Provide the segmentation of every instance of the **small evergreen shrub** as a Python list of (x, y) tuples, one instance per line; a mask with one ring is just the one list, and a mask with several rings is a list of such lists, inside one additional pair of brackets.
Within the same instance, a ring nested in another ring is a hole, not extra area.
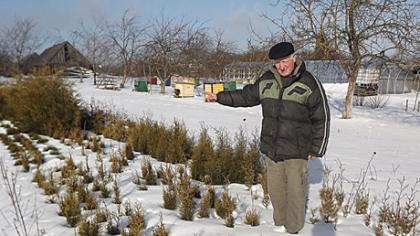
[(232, 213), (236, 208), (236, 200), (230, 196), (228, 191), (226, 189), (222, 194), (221, 198), (216, 200), (215, 203), (216, 212), (221, 218), (226, 219), (229, 215), (233, 214)]
[(44, 194), (50, 196), (58, 193), (59, 187), (54, 178), (53, 177), (53, 172), (51, 171), (48, 176), (48, 180), (44, 181), (42, 185), (42, 187), (44, 190)]
[(194, 147), (193, 146), (192, 153), (191, 174), (193, 179), (200, 180), (205, 176), (208, 175), (212, 178), (212, 173), (210, 173), (211, 170), (207, 168), (207, 163), (213, 160), (214, 162), (214, 149), (212, 141), (208, 133), (208, 129), (204, 127), (201, 128), (199, 139)]
[(176, 190), (170, 187), (164, 187), (163, 194), (163, 206), (165, 209), (174, 210), (177, 208), (177, 195)]
[(369, 206), (369, 193), (365, 193), (362, 189), (362, 191), (358, 192), (355, 197), (355, 213), (359, 215), (368, 213), (367, 212), (367, 210)]
[(120, 189), (120, 187), (118, 182), (116, 178), (115, 177), (113, 184), (114, 197), (114, 201), (112, 201), (116, 204), (121, 204), (122, 200), (121, 202)]
[(146, 228), (146, 224), (144, 216), (144, 212), (142, 206), (138, 204), (136, 204), (134, 209), (132, 213), (129, 218), (129, 226), (128, 224), (129, 230), (129, 234), (132, 235), (142, 235), (143, 230)]
[(128, 143), (125, 145), (124, 154), (127, 160), (133, 160), (134, 158), (133, 148), (131, 144)]
[(95, 222), (100, 223), (106, 222), (107, 220), (110, 216), (110, 215), (109, 211), (105, 208), (97, 208), (95, 212)]
[(203, 218), (208, 218), (209, 216), (209, 211), (211, 207), (212, 199), (213, 197), (213, 203), (214, 201), (214, 191), (212, 187), (209, 187), (206, 194), (205, 194), (200, 203), (199, 216)]
[(39, 167), (38, 167), (35, 173), (34, 174), (33, 180), (32, 181), (37, 183), (38, 185), (38, 187), (42, 187), (42, 186), (45, 181), (46, 180)]
[(157, 176), (155, 170), (154, 170), (152, 165), (150, 159), (145, 159), (142, 164), (141, 169), (142, 173), (142, 177), (146, 182), (147, 185), (156, 185), (157, 183)]
[(85, 206), (84, 208), (88, 210), (92, 210), (97, 209), (97, 200), (95, 196), (91, 192), (87, 192), (86, 198), (85, 201)]
[(258, 226), (260, 223), (260, 216), (256, 209), (255, 208), (251, 208), (253, 209), (247, 211), (245, 217), (245, 219), (244, 223), (249, 225), (252, 226)]
[(107, 123), (103, 131), (103, 133), (104, 137), (105, 137), (123, 142), (126, 142), (128, 134), (127, 133), (126, 123), (127, 123), (126, 119), (123, 118), (116, 115), (115, 115), (111, 117), (111, 118)]
[(168, 236), (169, 234), (168, 228), (167, 230), (163, 223), (162, 214), (160, 217), (160, 223), (156, 226), (154, 228), (152, 234), (152, 236)]
[(76, 194), (72, 193), (68, 193), (59, 201), (60, 214), (66, 217), (67, 222), (71, 227), (75, 227), (79, 221), (81, 216), (81, 210), (79, 206), (79, 201)]
[(233, 216), (231, 213), (227, 215), (225, 221), (225, 226), (230, 227), (228, 228), (233, 228), (234, 226), (234, 222), (235, 224)]
[(99, 235), (99, 225), (97, 222), (93, 221), (93, 222), (86, 217), (82, 219), (77, 228), (78, 230), (78, 235), (81, 236), (95, 236)]

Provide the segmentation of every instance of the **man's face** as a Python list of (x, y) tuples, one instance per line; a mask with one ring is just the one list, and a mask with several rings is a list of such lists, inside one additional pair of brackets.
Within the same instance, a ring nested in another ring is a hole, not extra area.
[(293, 71), (294, 69), (294, 65), (296, 60), (295, 58), (295, 54), (291, 54), (291, 55), (285, 58), (283, 58), (275, 60), (275, 66), (277, 70), (282, 77), (286, 77), (290, 75)]

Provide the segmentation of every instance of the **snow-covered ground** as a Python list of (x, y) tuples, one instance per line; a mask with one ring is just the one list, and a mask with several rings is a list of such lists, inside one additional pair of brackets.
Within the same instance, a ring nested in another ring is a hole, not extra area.
[[(336, 230), (328, 223), (309, 224), (310, 209), (320, 206), (319, 190), (322, 185), (323, 170), (326, 166), (338, 175), (340, 166), (343, 170), (345, 192), (349, 193), (363, 173), (367, 171), (367, 187), (372, 201), (375, 196), (380, 201), (389, 179), (391, 188), (390, 192), (392, 196), (398, 189), (398, 180), (405, 178), (406, 183), (412, 186), (420, 176), (418, 169), (420, 168), (420, 113), (412, 111), (415, 94), (390, 95), (387, 106), (381, 109), (373, 109), (365, 107), (353, 107), (353, 119), (344, 120), (340, 118), (347, 86), (346, 84), (324, 84), (331, 110), (331, 132), (328, 150), (324, 158), (308, 162), (309, 168), (309, 199), (306, 225), (299, 235), (374, 235), (373, 226), (366, 227), (363, 223), (363, 217), (352, 213), (346, 218), (340, 215)], [(159, 95), (159, 87), (154, 87), (151, 93), (143, 93), (132, 91), (131, 87), (115, 91), (96, 88), (88, 78), (82, 84), (75, 80), (74, 88), (84, 101), (105, 105), (115, 111), (124, 113), (134, 118), (146, 115), (153, 119), (171, 123), (174, 119), (183, 120), (190, 133), (197, 134), (202, 125), (216, 129), (226, 129), (232, 137), (242, 126), (250, 133), (259, 130), (262, 116), (261, 107), (245, 108), (232, 108), (213, 103), (205, 103), (203, 97), (183, 98), (174, 98), (171, 94), (171, 88), (167, 86), (167, 95)], [(149, 186), (149, 191), (138, 191), (130, 179), (135, 170), (138, 170), (143, 157), (139, 155), (119, 177), (123, 199), (140, 202), (145, 210), (147, 225), (145, 235), (151, 235), (153, 228), (159, 221), (159, 215), (162, 213), (164, 223), (172, 235), (281, 235), (273, 225), (271, 205), (266, 209), (261, 202), (262, 191), (259, 185), (253, 187), (259, 197), (254, 203), (261, 215), (261, 226), (251, 227), (244, 223), (245, 212), (252, 206), (250, 194), (243, 185), (231, 184), (229, 190), (239, 203), (234, 215), (235, 219), (235, 228), (224, 227), (224, 220), (218, 218), (213, 211), (209, 219), (202, 219), (196, 216), (193, 222), (180, 220), (178, 211), (165, 210), (162, 206), (162, 186)], [(0, 155), (9, 171), (16, 171), (18, 175), (18, 182), (22, 189), (22, 198), (26, 204), (27, 222), (34, 222), (33, 211), (35, 204), (39, 217), (39, 228), (44, 230), (47, 235), (74, 235), (74, 229), (66, 227), (65, 217), (57, 216), (58, 207), (54, 204), (47, 204), (42, 191), (31, 182), (33, 173), (23, 173), (20, 169), (13, 166), (13, 161), (5, 146), (0, 141)], [(14, 212), (4, 188), (0, 189), (0, 232), (4, 235), (15, 235), (13, 228), (10, 224)], [(61, 143), (57, 140), (50, 139), (49, 143), (59, 148), (64, 155), (72, 155), (76, 162), (84, 160), (79, 147), (72, 148)], [(47, 155), (47, 162), (43, 166), (44, 170), (60, 165), (58, 160)], [(107, 139), (107, 154), (122, 145)], [(95, 153), (88, 153), (92, 162), (90, 166), (95, 166)], [(409, 111), (404, 111), (407, 98), (409, 102)], [(378, 202), (373, 215), (373, 223), (376, 219)], [(36, 225), (32, 225), (32, 236), (36, 231)], [(158, 168), (160, 163), (153, 161), (154, 166)], [(420, 202), (420, 196), (416, 196), (416, 200)], [(6, 131), (0, 127), (0, 133)], [(369, 161), (371, 166), (366, 171)], [(221, 193), (221, 186), (216, 189)]]

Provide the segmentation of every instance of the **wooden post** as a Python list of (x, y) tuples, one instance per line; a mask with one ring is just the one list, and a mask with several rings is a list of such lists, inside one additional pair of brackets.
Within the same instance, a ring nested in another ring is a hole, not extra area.
[(417, 108), (417, 112), (420, 112), (420, 102), (418, 102)]
[(406, 106), (405, 110), (407, 113), (408, 109), (408, 99), (406, 99)]

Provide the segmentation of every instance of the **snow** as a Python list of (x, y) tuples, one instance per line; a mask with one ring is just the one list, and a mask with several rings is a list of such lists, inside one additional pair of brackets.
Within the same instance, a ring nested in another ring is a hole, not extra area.
[[(320, 206), (319, 190), (322, 186), (323, 172), (326, 165), (335, 174), (340, 174), (340, 166), (343, 171), (345, 192), (350, 193), (365, 171), (367, 186), (371, 197), (381, 198), (389, 181), (391, 189), (390, 194), (394, 194), (399, 188), (398, 180), (405, 178), (406, 183), (412, 186), (420, 176), (418, 170), (420, 166), (420, 113), (412, 110), (415, 97), (415, 93), (391, 95), (385, 108), (375, 109), (364, 107), (353, 107), (353, 119), (340, 119), (347, 84), (324, 84), (331, 110), (331, 132), (328, 149), (324, 158), (308, 162), (309, 170), (309, 200), (305, 226), (299, 235), (374, 235), (373, 226), (366, 227), (363, 223), (363, 217), (352, 213), (347, 217), (340, 216), (335, 231), (331, 224), (321, 223), (309, 224), (310, 209)], [(245, 128), (249, 135), (260, 130), (262, 114), (260, 106), (249, 108), (232, 108), (213, 103), (205, 103), (203, 97), (175, 98), (171, 95), (171, 87), (167, 87), (167, 94), (161, 96), (157, 85), (148, 93), (135, 92), (129, 87), (118, 90), (105, 90), (96, 88), (90, 79), (85, 79), (83, 83), (73, 79), (75, 90), (83, 101), (88, 103), (94, 101), (115, 111), (124, 113), (134, 119), (145, 115), (155, 120), (170, 123), (175, 119), (183, 121), (190, 132), (196, 135), (204, 124), (212, 130), (224, 129), (233, 137), (240, 127)], [(148, 191), (139, 191), (131, 181), (131, 177), (140, 167), (142, 160), (146, 157), (137, 153), (137, 158), (117, 177), (121, 184), (121, 194), (124, 200), (137, 201), (141, 203), (145, 211), (147, 227), (144, 235), (152, 235), (153, 227), (158, 224), (161, 214), (165, 225), (169, 230), (171, 235), (283, 235), (278, 227), (273, 226), (272, 207), (265, 208), (261, 203), (262, 191), (260, 184), (252, 187), (258, 199), (253, 201), (261, 215), (260, 226), (253, 227), (243, 224), (246, 210), (252, 208), (252, 197), (244, 185), (236, 184), (229, 185), (230, 194), (238, 200), (238, 206), (234, 214), (235, 220), (235, 228), (227, 228), (222, 220), (213, 211), (209, 219), (201, 219), (196, 214), (193, 221), (185, 221), (180, 219), (178, 211), (165, 210), (162, 206), (162, 186), (148, 186)], [(66, 226), (65, 218), (57, 215), (58, 205), (46, 203), (47, 198), (37, 186), (31, 182), (35, 167), (28, 173), (23, 173), (20, 167), (15, 167), (6, 146), (0, 142), (0, 155), (9, 171), (18, 173), (18, 184), (22, 191), (22, 199), (25, 206), (25, 219), (31, 227), (31, 235), (36, 234), (36, 230), (34, 208), (39, 217), (39, 228), (47, 235), (74, 235), (74, 229)], [(6, 193), (5, 185), (0, 181), (0, 230), (3, 235), (17, 235), (11, 224), (14, 213), (10, 200)], [(73, 148), (49, 137), (49, 143), (57, 147), (64, 156), (72, 156), (76, 163), (84, 162), (85, 158), (81, 154), (81, 148), (77, 146)], [(124, 144), (106, 138), (105, 160), (109, 160), (109, 155)], [(43, 170), (58, 168), (63, 162), (47, 154), (47, 162), (42, 166)], [(94, 168), (96, 155), (88, 150), (89, 165)], [(154, 168), (158, 168), (162, 164), (151, 158)], [(113, 209), (111, 199), (105, 199), (106, 205)], [(217, 193), (221, 194), (222, 186), (216, 186)], [(409, 110), (405, 112), (405, 105), (408, 98)], [(0, 127), (0, 133), (5, 133), (5, 129)], [(37, 146), (42, 150), (47, 144)], [(416, 200), (420, 202), (420, 197), (416, 195)], [(373, 221), (378, 218), (374, 214)]]

